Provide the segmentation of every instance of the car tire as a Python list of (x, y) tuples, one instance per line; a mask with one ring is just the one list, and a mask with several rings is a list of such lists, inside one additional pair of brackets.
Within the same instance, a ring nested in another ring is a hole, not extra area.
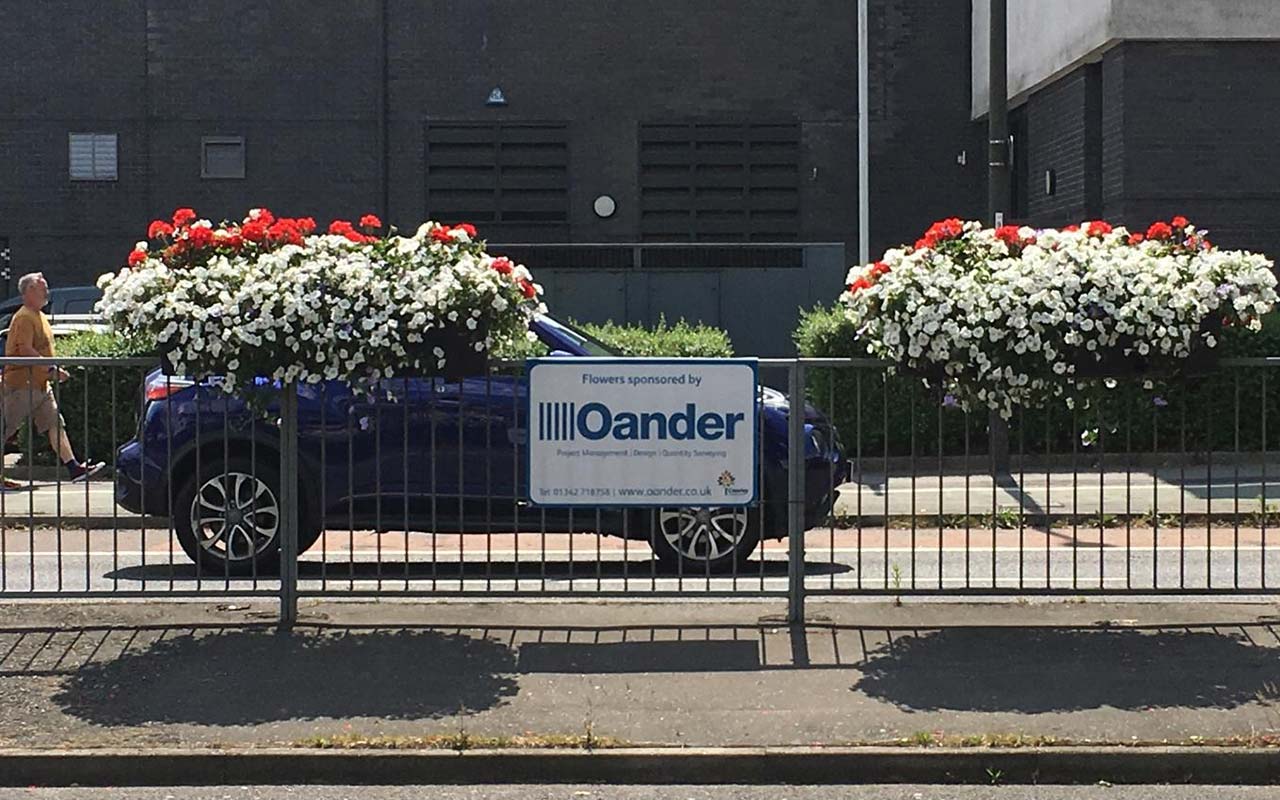
[(744, 567), (760, 542), (760, 512), (758, 508), (720, 507), (707, 509), (687, 508), (660, 508), (641, 514), (639, 530), (648, 530), (650, 543), (658, 560), (672, 569), (690, 575), (731, 572)]
[[(237, 576), (275, 574), (279, 566), (280, 479), (278, 469), (271, 463), (233, 456), (225, 462), (220, 459), (201, 465), (200, 473), (187, 480), (174, 496), (174, 526), (180, 546), (204, 574)], [(313, 545), (320, 535), (320, 526), (308, 521), (309, 515), (303, 514), (299, 534), (299, 554)]]

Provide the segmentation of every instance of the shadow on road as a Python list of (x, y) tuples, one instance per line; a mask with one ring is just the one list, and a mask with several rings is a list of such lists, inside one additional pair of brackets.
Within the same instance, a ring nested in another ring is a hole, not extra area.
[(1258, 646), (1254, 641), (1263, 637), (1276, 644), (1275, 634), (1265, 627), (1237, 626), (1233, 628), (1114, 630), (998, 628), (952, 628), (894, 637), (870, 653), (852, 690), (896, 705), (905, 710), (1040, 713), (1105, 708), (1136, 710), (1179, 708), (1233, 708), (1250, 703), (1274, 700), (1280, 680), (1280, 661), (1273, 646)]
[[(594, 561), (587, 555), (581, 560), (571, 561), (560, 559), (541, 562), (533, 552), (528, 561), (471, 561), (405, 562), (393, 552), (387, 552), (388, 561), (362, 561), (336, 560), (325, 562), (306, 560), (299, 562), (299, 578), (305, 581), (326, 579), (340, 584), (349, 579), (368, 581), (380, 579), (393, 583), (398, 580), (455, 580), (460, 576), (467, 579), (535, 580), (544, 577), (549, 581), (620, 579), (646, 580), (650, 577), (705, 579), (708, 574), (694, 570), (681, 571), (653, 559)], [(227, 577), (221, 572), (199, 571), (189, 561), (131, 566), (108, 572), (103, 577), (110, 580), (133, 581), (219, 581)], [(786, 578), (788, 571), (786, 560), (757, 560), (746, 563), (735, 572), (710, 573), (712, 578), (749, 580), (762, 577)], [(849, 565), (830, 562), (806, 562), (805, 575), (826, 575), (847, 573), (853, 569)], [(231, 580), (251, 580), (252, 576), (245, 575)], [(264, 573), (259, 578), (275, 577)]]
[(326, 630), (290, 635), (267, 630), (212, 630), (182, 631), (106, 661), (91, 660), (66, 678), (52, 700), (68, 714), (98, 725), (140, 725), (157, 722), (228, 726), (301, 719), (363, 717), (398, 719), (428, 719), (492, 708), (516, 692), (514, 652), (500, 643), (458, 634), (419, 629)]

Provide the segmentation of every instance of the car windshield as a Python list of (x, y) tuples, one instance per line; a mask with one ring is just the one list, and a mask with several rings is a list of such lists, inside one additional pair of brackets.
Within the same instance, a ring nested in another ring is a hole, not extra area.
[[(556, 335), (578, 347), (589, 356), (598, 356), (605, 357), (621, 355), (618, 352), (586, 333), (565, 323), (543, 315), (539, 320), (545, 327), (554, 331)], [(558, 343), (546, 342), (554, 348)]]

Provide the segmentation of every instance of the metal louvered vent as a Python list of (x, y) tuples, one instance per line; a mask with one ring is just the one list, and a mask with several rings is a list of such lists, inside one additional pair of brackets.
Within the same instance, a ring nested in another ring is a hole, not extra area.
[(513, 241), (540, 241), (568, 239), (568, 129), (564, 123), (430, 123), (426, 126), (426, 205), (428, 217), (445, 223), (468, 222), (475, 224), (486, 238)]
[(640, 134), (641, 235), (647, 241), (794, 241), (799, 239), (799, 198), (800, 129), (797, 123), (741, 124), (691, 123), (683, 124), (642, 124)]
[(118, 145), (117, 134), (93, 133), (69, 133), (69, 172), (71, 180), (82, 181), (116, 181), (118, 176)]

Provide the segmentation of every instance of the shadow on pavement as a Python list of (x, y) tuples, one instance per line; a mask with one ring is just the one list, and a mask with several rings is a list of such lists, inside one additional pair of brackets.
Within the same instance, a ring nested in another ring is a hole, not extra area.
[[(396, 625), (307, 622), (284, 634), (267, 625), (236, 623), (0, 628), (0, 691), (44, 692), (62, 715), (103, 727), (187, 724), (222, 727), (327, 719), (433, 720), (490, 710), (516, 703), (525, 676), (548, 676), (531, 685), (580, 688), (581, 675), (620, 675), (628, 693), (676, 681), (683, 687), (708, 681), (730, 687), (754, 686), (754, 690), (847, 692), (894, 705), (906, 712), (970, 711), (1031, 714), (1091, 710), (1232, 709), (1257, 703), (1265, 709), (1280, 700), (1280, 665), (1275, 628), (1265, 623), (1110, 629), (1091, 627), (947, 627), (930, 629), (842, 625), (789, 626), (763, 618), (754, 624), (538, 624)], [(21, 710), (0, 705), (0, 727)], [(847, 670), (850, 678), (820, 679), (818, 673)]]
[(1261, 635), (1275, 640), (1266, 628), (1253, 628), (1253, 635), (1239, 625), (1232, 630), (1206, 629), (1102, 630), (1002, 628), (956, 628), (900, 635), (871, 651), (852, 690), (896, 705), (905, 710), (1039, 713), (1104, 708), (1140, 710), (1175, 708), (1234, 708), (1250, 703), (1274, 700), (1280, 680), (1280, 664), (1275, 646), (1258, 646), (1249, 637)]
[[(460, 576), (469, 579), (540, 579), (545, 576), (548, 581), (619, 579), (646, 580), (650, 577), (706, 579), (706, 572), (678, 570), (652, 559), (594, 561), (587, 559), (571, 561), (560, 559), (541, 562), (533, 552), (529, 560), (496, 562), (472, 561), (404, 562), (391, 550), (384, 561), (322, 561), (304, 560), (299, 562), (299, 578), (306, 581), (325, 579), (341, 584), (348, 579), (365, 580), (382, 579), (390, 583), (407, 578), (414, 580), (455, 580)], [(204, 571), (198, 573), (194, 564), (183, 561), (125, 567), (105, 573), (103, 577), (109, 580), (134, 581), (221, 581), (226, 577), (223, 573)], [(786, 560), (749, 561), (735, 572), (710, 573), (713, 579), (733, 579), (785, 578), (789, 572)], [(804, 574), (812, 576), (848, 573), (853, 569), (849, 565), (831, 562), (806, 562)], [(231, 581), (251, 581), (253, 576), (231, 576)], [(261, 579), (273, 578), (274, 574), (263, 573), (256, 576)]]
[(507, 646), (488, 640), (430, 630), (394, 629), (324, 630), (292, 635), (253, 629), (180, 631), (109, 660), (90, 660), (66, 678), (52, 700), (68, 714), (98, 725), (140, 725), (159, 722), (227, 726), (302, 719), (360, 717), (399, 719), (428, 719), (490, 709), (515, 693), (515, 655)]

